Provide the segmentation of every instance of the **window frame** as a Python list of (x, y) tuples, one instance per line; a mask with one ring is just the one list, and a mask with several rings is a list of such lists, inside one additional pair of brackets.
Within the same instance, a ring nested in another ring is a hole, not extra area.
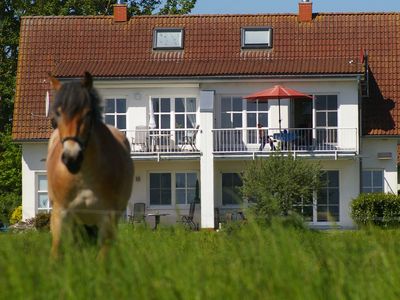
[[(333, 223), (329, 220), (318, 221), (318, 191), (314, 191), (313, 194), (312, 201), (310, 202), (302, 199), (298, 202), (293, 204), (293, 209), (300, 213), (304, 212), (307, 208), (312, 207), (312, 212), (311, 219), (305, 219), (305, 221), (312, 225), (329, 225)], [(326, 204), (327, 210), (329, 213), (329, 207), (338, 206), (338, 213), (337, 220), (333, 221), (334, 222), (340, 222), (341, 218), (340, 213), (341, 204), (340, 201), (340, 170), (336, 170), (330, 169), (332, 170), (323, 170), (324, 173), (337, 172), (338, 176), (338, 186), (332, 187), (333, 186), (322, 187), (322, 189), (330, 190), (331, 189), (337, 189), (338, 193), (338, 204), (330, 204), (328, 199)], [(327, 195), (330, 193), (328, 192), (325, 194)], [(324, 205), (319, 205), (322, 206)]]
[[(242, 182), (242, 185), (240, 186), (243, 186), (243, 182), (242, 180), (239, 172), (224, 171), (222, 172), (221, 173), (221, 206), (224, 208), (235, 208), (239, 207), (244, 204), (244, 200), (242, 197), (240, 203), (224, 203), (224, 189), (223, 180), (223, 176), (227, 174), (236, 174)], [(233, 186), (231, 187), (238, 188), (238, 186)], [(239, 195), (238, 195), (236, 196), (241, 196)], [(232, 182), (233, 184), (233, 181)]]
[[(220, 95), (219, 101), (220, 103), (220, 128), (223, 129), (228, 129), (243, 128), (244, 119), (244, 115), (247, 113), (244, 107), (244, 100), (243, 96), (235, 95)], [(231, 127), (225, 127), (223, 123), (223, 115), (225, 114), (230, 117), (229, 118), (231, 123)], [(240, 98), (241, 100), (241, 109), (239, 110), (235, 110), (234, 107), (234, 98)], [(230, 106), (229, 110), (224, 111), (223, 109), (223, 105), (224, 99), (228, 99), (229, 97)], [(234, 116), (237, 116), (235, 115), (240, 115), (241, 125), (239, 126), (234, 126)]]
[[(257, 100), (256, 101), (252, 102), (256, 104), (256, 110), (249, 110), (249, 102), (246, 102), (245, 118), (246, 126), (248, 129), (246, 133), (246, 140), (247, 144), (255, 144), (259, 145), (261, 142), (260, 140), (258, 124), (262, 124), (263, 129), (264, 128), (269, 128), (269, 107), (270, 109), (269, 101), (265, 102)], [(256, 123), (254, 127), (253, 126), (249, 126), (249, 115), (251, 114), (255, 114), (256, 119)], [(260, 104), (264, 104), (267, 106), (267, 110), (260, 110)], [(266, 114), (266, 123), (260, 120), (260, 116), (264, 114), (265, 116)], [(265, 129), (265, 134), (267, 134), (269, 130)]]
[[(114, 100), (114, 112), (112, 113), (107, 113), (105, 109), (103, 115), (104, 119), (104, 123), (113, 126), (118, 129), (122, 132), (127, 132), (128, 128), (128, 113), (127, 115), (128, 107), (128, 100), (126, 96), (106, 96), (108, 97), (104, 97), (105, 108), (107, 107), (107, 101), (110, 100)], [(125, 112), (123, 113), (117, 112), (117, 100), (124, 100), (125, 102)], [(124, 129), (117, 127), (118, 123), (118, 116), (125, 116), (125, 127)], [(113, 116), (114, 118), (114, 124), (111, 124), (106, 122), (106, 117), (109, 116)]]
[[(318, 143), (337, 145), (338, 141), (339, 116), (339, 94), (315, 94), (313, 97), (313, 122), (315, 130), (313, 139), (314, 137)], [(326, 106), (322, 109), (317, 109), (317, 97), (326, 97)], [(336, 109), (329, 109), (328, 98), (332, 96), (336, 97)], [(329, 126), (329, 114), (334, 113), (336, 114), (336, 126)], [(324, 118), (325, 122), (324, 125), (318, 125), (318, 114), (324, 114)]]
[[(162, 170), (155, 170), (153, 171), (149, 171), (147, 176), (148, 180), (147, 188), (149, 208), (152, 209), (170, 209), (177, 208), (184, 209), (189, 207), (191, 203), (179, 204), (178, 205), (177, 200), (176, 173), (183, 173), (187, 174), (192, 173), (196, 174), (197, 179), (199, 183), (199, 197), (201, 198), (200, 192), (201, 186), (200, 179), (200, 175), (198, 170), (176, 170), (172, 171)], [(150, 194), (151, 187), (151, 182), (150, 178), (151, 174), (170, 174), (171, 178), (171, 184), (170, 188), (171, 194), (171, 202), (168, 204), (151, 204), (151, 192)], [(185, 186), (186, 191), (187, 186)]]
[[(378, 193), (382, 192), (383, 193), (385, 189), (384, 184), (384, 170), (382, 169), (363, 169), (361, 175), (361, 193)], [(379, 172), (381, 176), (381, 187), (377, 186), (374, 185), (373, 173), (375, 172)], [(364, 187), (364, 172), (370, 172), (371, 174), (371, 186), (366, 187), (365, 185)], [(368, 188), (372, 190), (371, 192), (365, 192), (364, 189), (365, 189)], [(381, 188), (381, 190), (377, 191), (373, 189), (378, 189), (376, 188)]]
[[(52, 208), (48, 194), (48, 180), (47, 173), (45, 172), (37, 172), (35, 175), (35, 198), (36, 198), (35, 202), (36, 212), (37, 214), (42, 213), (50, 213), (52, 209)], [(40, 195), (47, 195), (47, 207), (43, 208), (39, 207), (39, 203)], [(39, 177), (40, 177), (43, 176), (46, 178), (47, 184), (47, 190), (40, 190), (39, 182), (40, 183)]]
[[(191, 202), (189, 202), (188, 195), (189, 195), (188, 191), (193, 190), (195, 196), (196, 188), (196, 182), (194, 188), (192, 187), (188, 187), (188, 175), (191, 174), (195, 174), (196, 176), (196, 181), (198, 181), (199, 183), (199, 198), (200, 196), (200, 189), (199, 175), (197, 172), (191, 171), (193, 172), (187, 171), (175, 171), (174, 174), (175, 174), (174, 179), (175, 177), (175, 198), (174, 196), (175, 201), (175, 205), (179, 206), (184, 205), (190, 205)], [(184, 174), (185, 176), (185, 186), (183, 187), (177, 187), (177, 174)], [(177, 191), (179, 190), (184, 190), (185, 192), (185, 203), (177, 203)], [(196, 204), (200, 204), (200, 202), (196, 202)]]
[[(340, 222), (341, 218), (340, 217), (340, 171), (338, 170), (324, 170), (323, 172), (327, 174), (331, 172), (336, 172), (338, 176), (338, 186), (330, 186), (328, 181), (328, 185), (325, 187), (321, 187), (320, 190), (322, 189), (326, 189), (328, 197), (326, 206), (327, 208), (327, 213), (329, 213), (329, 208), (332, 207), (337, 206), (338, 210), (338, 214), (337, 219), (332, 222)], [(313, 194), (315, 194), (315, 203), (314, 214), (313, 219), (316, 224), (324, 224), (322, 223), (328, 224), (333, 223), (329, 220), (325, 220), (319, 221), (318, 218), (318, 206), (325, 206), (323, 205), (318, 205), (318, 193), (317, 191)], [(329, 199), (329, 191), (335, 189), (337, 189), (338, 193), (338, 204), (330, 204)]]
[[(250, 27), (242, 27), (241, 30), (241, 48), (244, 49), (271, 49), (273, 46), (273, 42), (272, 44), (273, 38), (273, 31), (272, 27), (268, 26), (252, 26)], [(265, 43), (246, 43), (246, 33), (249, 32), (263, 32), (261, 31), (265, 31), (269, 33), (269, 41)]]
[[(163, 27), (161, 28), (154, 28), (153, 33), (153, 50), (183, 50), (184, 48), (184, 28), (180, 28), (176, 27), (172, 28), (167, 28)], [(179, 45), (175, 46), (159, 46), (158, 43), (159, 39), (158, 34), (161, 33), (180, 33), (180, 41)]]
[[(199, 117), (198, 113), (199, 107), (199, 101), (197, 96), (193, 95), (188, 96), (184, 95), (164, 96), (154, 95), (156, 96), (150, 96), (150, 101), (155, 101), (153, 100), (158, 99), (159, 103), (159, 107), (160, 107), (158, 112), (156, 112), (156, 107), (155, 102), (152, 102), (154, 117), (156, 124), (155, 130), (187, 130), (194, 129), (199, 123)], [(183, 98), (186, 105), (187, 99), (195, 99), (195, 112), (188, 112), (185, 104), (185, 112), (176, 112), (176, 99), (180, 99), (178, 98)], [(161, 112), (161, 99), (168, 99), (170, 108), (168, 112)], [(185, 126), (181, 128), (178, 128), (176, 122), (176, 115), (184, 115), (185, 120), (184, 121)], [(169, 121), (168, 128), (160, 128), (161, 119), (163, 115), (169, 115)], [(188, 127), (188, 123), (186, 119), (190, 115), (195, 115), (195, 125), (192, 127)]]

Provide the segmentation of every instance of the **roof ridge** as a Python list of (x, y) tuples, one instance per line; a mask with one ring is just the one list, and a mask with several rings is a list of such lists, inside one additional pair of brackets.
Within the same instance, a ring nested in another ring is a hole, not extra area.
[[(267, 16), (275, 16), (282, 17), (286, 16), (293, 17), (297, 17), (299, 13), (259, 13), (253, 14), (247, 13), (249, 14), (197, 14), (175, 15), (137, 15), (131, 16), (131, 19), (136, 18), (209, 18), (232, 17), (247, 17), (260, 16), (258, 17)], [(62, 19), (68, 18), (73, 19), (88, 19), (92, 18), (99, 19), (111, 19), (114, 17), (111, 15), (54, 15), (50, 16), (22, 16), (22, 19)], [(400, 15), (400, 12), (391, 11), (393, 12), (315, 12), (314, 15), (319, 16), (329, 16), (358, 15)]]

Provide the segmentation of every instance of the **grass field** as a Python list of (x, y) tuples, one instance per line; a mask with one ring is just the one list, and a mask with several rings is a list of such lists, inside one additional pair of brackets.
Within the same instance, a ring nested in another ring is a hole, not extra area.
[(82, 247), (74, 246), (68, 248), (59, 262), (49, 260), (50, 235), (46, 233), (0, 234), (0, 299), (287, 299), (398, 299), (400, 295), (400, 230), (338, 231), (301, 231), (276, 225), (269, 228), (263, 228), (250, 223), (235, 230), (222, 232), (189, 232), (176, 228), (162, 228), (156, 231), (148, 229), (134, 229), (127, 224), (120, 226), (119, 237), (107, 260), (102, 263), (96, 262), (96, 247)]

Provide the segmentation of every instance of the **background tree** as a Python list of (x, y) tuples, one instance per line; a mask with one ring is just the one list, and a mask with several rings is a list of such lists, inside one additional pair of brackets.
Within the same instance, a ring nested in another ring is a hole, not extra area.
[(243, 195), (256, 203), (254, 209), (256, 216), (268, 219), (274, 216), (288, 216), (293, 210), (293, 205), (302, 200), (304, 204), (309, 204), (312, 198), (313, 192), (321, 187), (320, 175), (322, 171), (319, 163), (314, 163), (298, 158), (295, 159), (291, 156), (284, 156), (279, 153), (273, 155), (266, 159), (258, 159), (253, 161), (247, 165), (242, 176), (243, 183), (242, 190)]
[[(9, 214), (21, 201), (21, 151), (19, 146), (13, 145), (11, 137), (11, 129), (15, 88), (15, 82), (17, 66), (20, 20), (22, 16), (31, 15), (109, 15), (113, 13), (113, 6), (118, 0), (0, 0), (0, 219), (8, 220)], [(185, 14), (191, 12), (197, 0), (127, 0), (129, 15), (172, 14)]]
[(11, 130), (10, 125), (7, 125), (4, 131), (0, 133), (0, 219), (5, 223), (7, 223), (14, 208), (21, 204), (22, 183), (21, 182), (21, 147), (13, 142), (11, 138)]

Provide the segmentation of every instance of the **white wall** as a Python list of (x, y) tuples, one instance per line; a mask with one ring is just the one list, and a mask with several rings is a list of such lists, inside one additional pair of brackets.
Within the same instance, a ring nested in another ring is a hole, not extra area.
[(34, 217), (36, 215), (37, 207), (37, 199), (36, 178), (36, 174), (45, 172), (45, 161), (47, 154), (47, 143), (23, 143), (22, 146), (22, 198), (23, 216), (23, 220)]
[[(107, 82), (95, 83), (103, 97), (126, 97), (128, 101), (128, 108), (127, 119), (128, 129), (134, 129), (137, 125), (148, 125), (148, 107), (150, 97), (196, 96), (199, 100), (200, 90), (215, 90), (217, 102), (220, 95), (237, 95), (242, 96), (279, 84), (310, 94), (337, 94), (339, 103), (338, 126), (344, 128), (358, 128), (358, 105), (357, 82), (353, 80), (337, 80), (306, 80), (302, 82), (288, 81), (268, 81), (247, 82), (243, 81), (233, 82), (223, 81), (215, 83), (189, 83), (179, 82), (150, 84), (146, 83), (129, 83), (117, 89)], [(385, 178), (385, 192), (397, 192), (397, 140), (364, 138), (362, 142), (361, 156), (363, 168), (374, 169), (383, 169)], [(36, 193), (35, 182), (36, 174), (45, 171), (45, 160), (47, 149), (47, 143), (24, 143), (22, 167), (23, 175), (23, 219), (34, 217), (36, 210)], [(327, 160), (322, 162), (323, 168), (340, 171), (340, 197), (341, 201), (340, 218), (340, 224), (347, 227), (352, 224), (349, 214), (349, 206), (351, 199), (358, 195), (360, 183), (359, 176), (360, 172), (357, 158), (342, 160)], [(150, 171), (196, 171), (200, 173), (200, 162), (184, 160), (180, 161), (135, 161), (136, 170), (135, 174), (134, 189), (130, 205), (134, 202), (144, 202), (149, 204), (149, 185), (148, 180)], [(237, 160), (233, 161), (216, 161), (214, 167), (215, 174), (214, 197), (216, 206), (220, 206), (221, 196), (221, 172), (240, 172), (245, 165), (244, 161)], [(284, 100), (281, 104), (282, 126), (288, 126), (289, 101)], [(171, 222), (175, 222), (177, 207), (148, 207), (148, 210), (165, 210), (172, 215), (166, 218)], [(278, 126), (277, 107), (273, 107), (270, 112), (270, 127)], [(393, 160), (377, 160), (377, 152), (393, 152)], [(218, 102), (214, 107), (214, 120), (220, 116)], [(187, 207), (179, 207), (184, 212)]]
[[(340, 213), (338, 225), (345, 227), (352, 227), (353, 225), (350, 215), (350, 206), (351, 200), (358, 196), (359, 190), (359, 164), (357, 159), (348, 159), (344, 160), (324, 160), (320, 161), (316, 160), (310, 160), (313, 162), (320, 162), (322, 170), (335, 170), (339, 171)], [(219, 161), (216, 163), (215, 180), (215, 196), (216, 206), (222, 207), (222, 190), (221, 173), (228, 172), (234, 172), (239, 173), (243, 171), (249, 161), (233, 161)], [(319, 225), (324, 223), (315, 223)]]
[[(397, 170), (397, 139), (367, 138), (363, 138), (361, 143), (362, 149), (361, 153), (362, 161), (362, 169), (373, 169), (384, 170), (384, 192), (397, 194), (398, 177)], [(378, 159), (377, 155), (380, 152), (388, 152), (392, 153), (392, 159)]]
[(350, 207), (352, 199), (356, 198), (359, 194), (360, 186), (360, 180), (359, 161), (356, 159), (346, 159), (342, 160), (333, 160), (321, 161), (321, 165), (322, 169), (326, 171), (333, 170), (339, 170), (339, 183), (340, 203), (339, 220), (338, 225), (345, 227), (353, 227), (354, 225), (350, 215), (351, 210)]
[[(172, 205), (150, 206), (150, 201), (149, 188), (150, 190), (149, 175), (152, 172), (161, 172), (172, 173), (182, 171), (198, 172), (199, 182), (200, 180), (200, 161), (191, 161), (187, 160), (181, 161), (169, 161), (165, 160), (160, 162), (154, 161), (134, 161), (135, 171), (132, 196), (131, 197), (128, 204), (128, 214), (133, 211), (133, 203), (140, 202), (144, 202), (146, 205), (146, 213), (157, 211), (170, 214), (170, 216), (162, 217), (161, 222), (173, 224), (176, 223), (178, 213), (179, 214), (188, 214), (189, 205)], [(200, 222), (200, 205), (196, 205), (195, 218), (196, 222)], [(155, 221), (150, 218), (147, 220), (150, 222)], [(175, 195), (173, 189), (172, 198)]]
[[(258, 91), (272, 87), (278, 83), (286, 87), (295, 89), (307, 94), (311, 94), (316, 95), (321, 94), (325, 95), (330, 94), (338, 95), (338, 127), (343, 128), (358, 128), (358, 86), (356, 79), (332, 79), (328, 80), (306, 80), (302, 82), (287, 81), (281, 80), (280, 81), (236, 82), (202, 83), (199, 88), (206, 90), (215, 90), (217, 103), (222, 95), (230, 95), (245, 96)], [(274, 128), (279, 128), (278, 100), (269, 101), (270, 106), (269, 113), (269, 127)], [(283, 99), (281, 102), (281, 111), (282, 127), (289, 127), (289, 109), (290, 101)], [(220, 108), (218, 103), (214, 105), (215, 111), (215, 118), (220, 119)]]

